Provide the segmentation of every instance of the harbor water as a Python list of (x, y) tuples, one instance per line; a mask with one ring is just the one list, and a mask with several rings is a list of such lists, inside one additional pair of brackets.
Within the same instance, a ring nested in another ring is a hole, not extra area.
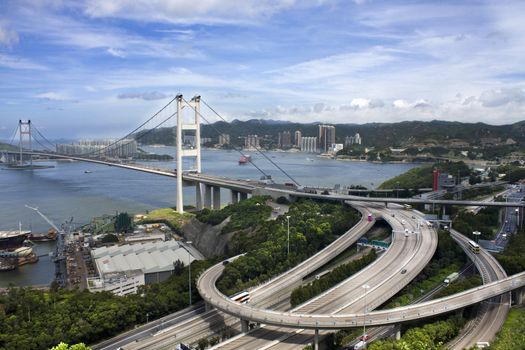
[[(54, 168), (34, 170), (8, 170), (0, 167), (0, 230), (17, 230), (21, 221), (23, 229), (30, 229), (35, 232), (46, 232), (49, 226), (39, 215), (24, 206), (37, 207), (58, 226), (73, 217), (73, 223), (78, 226), (88, 223), (92, 217), (119, 212), (139, 213), (159, 207), (170, 207), (175, 205), (175, 179), (161, 176), (107, 166), (78, 162), (57, 161), (48, 163)], [(384, 181), (408, 170), (418, 164), (403, 164), (356, 162), (329, 159), (310, 154), (285, 152), (266, 152), (267, 156), (281, 167), (303, 186), (317, 186), (332, 187), (336, 184), (347, 185), (351, 184), (375, 187)], [(13, 271), (0, 273), (0, 287), (6, 287), (10, 284), (21, 286), (32, 285), (48, 285), (54, 278), (54, 265), (46, 254), (54, 250), (54, 242), (40, 242), (35, 244), (34, 252), (41, 257), (38, 263), (23, 266)], [(262, 174), (251, 164), (238, 165), (240, 155), (237, 151), (214, 150), (202, 150), (202, 169), (204, 173), (239, 179), (259, 179)], [(291, 182), (290, 178), (283, 174), (261, 155), (253, 152), (246, 152), (251, 155), (253, 162), (277, 182)], [(146, 147), (143, 149), (159, 154), (175, 154), (174, 147)], [(194, 204), (195, 194), (193, 187), (186, 187), (184, 191), (184, 204)], [(159, 168), (172, 169), (176, 166), (174, 161), (168, 162), (148, 162), (147, 166)], [(185, 170), (194, 168), (192, 160), (184, 164)], [(229, 195), (225, 190), (221, 198), (225, 204), (229, 199)]]

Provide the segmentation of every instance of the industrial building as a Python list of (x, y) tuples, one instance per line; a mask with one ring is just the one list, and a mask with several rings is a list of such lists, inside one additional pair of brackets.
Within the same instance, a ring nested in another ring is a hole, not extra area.
[(136, 293), (139, 286), (163, 281), (170, 277), (173, 273), (174, 267), (174, 263), (178, 260), (187, 265), (188, 261), (196, 260), (187, 249), (180, 245), (179, 241), (167, 241), (165, 242), (152, 242), (137, 244), (129, 244), (97, 248), (92, 250), (91, 254), (98, 276), (97, 278), (88, 278), (88, 289), (93, 292), (98, 291), (109, 291), (119, 295), (124, 295)]

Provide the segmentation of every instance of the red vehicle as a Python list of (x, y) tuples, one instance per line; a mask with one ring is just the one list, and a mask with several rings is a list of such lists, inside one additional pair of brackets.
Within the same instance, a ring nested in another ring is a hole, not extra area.
[(362, 341), (367, 341), (371, 338), (370, 337), (368, 334), (365, 334), (361, 335), (359, 339)]
[(370, 212), (368, 215), (368, 221), (370, 222), (374, 220), (373, 216)]

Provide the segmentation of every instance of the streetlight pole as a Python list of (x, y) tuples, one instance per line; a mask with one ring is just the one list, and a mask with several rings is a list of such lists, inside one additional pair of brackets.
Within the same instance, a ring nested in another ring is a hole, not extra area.
[(286, 216), (287, 222), (287, 255), (289, 259), (290, 251), (290, 220), (290, 216)]
[[(185, 248), (188, 253), (188, 258), (189, 276), (188, 278), (189, 282), (189, 304), (191, 307), (192, 303), (192, 288), (191, 269), (191, 254), (188, 248), (185, 247)], [(192, 241), (186, 241), (186, 244), (192, 244)]]
[(362, 341), (366, 341), (366, 314), (367, 308), (366, 301), (367, 289), (371, 288), (369, 287), (371, 286), (365, 284), (361, 287), (364, 289), (364, 311), (363, 316), (363, 334)]

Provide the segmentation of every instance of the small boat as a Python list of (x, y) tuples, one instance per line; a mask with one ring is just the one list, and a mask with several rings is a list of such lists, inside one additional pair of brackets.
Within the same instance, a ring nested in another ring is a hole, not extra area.
[(242, 165), (240, 164), (245, 164), (249, 162), (251, 162), (251, 156), (249, 155), (242, 155), (239, 160), (239, 164)]
[(89, 170), (85, 170), (84, 173), (88, 174), (93, 172)]

